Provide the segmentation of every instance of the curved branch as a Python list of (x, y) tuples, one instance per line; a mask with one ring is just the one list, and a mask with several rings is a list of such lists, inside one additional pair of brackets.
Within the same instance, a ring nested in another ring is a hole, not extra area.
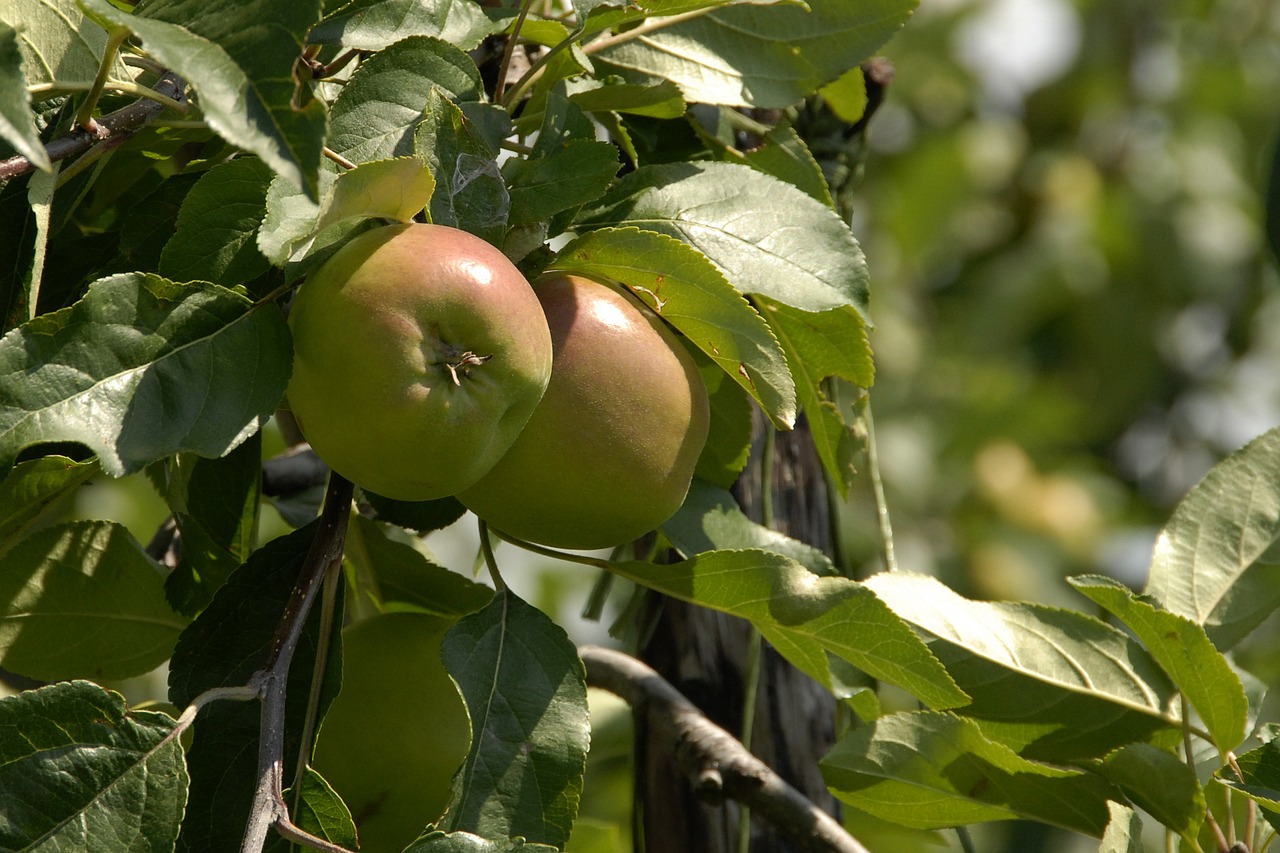
[(652, 727), (673, 744), (679, 766), (689, 775), (700, 792), (714, 798), (728, 797), (743, 803), (791, 837), (807, 853), (870, 853), (838, 823), (742, 746), (738, 740), (711, 721), (658, 673), (638, 660), (620, 652), (587, 645), (578, 650), (585, 665), (588, 684), (611, 692), (628, 702), (638, 716), (644, 716)]
[[(53, 140), (45, 147), (51, 161), (59, 161), (82, 154), (99, 144), (108, 143), (119, 144), (169, 108), (148, 96), (96, 120), (96, 133), (78, 128), (66, 135)], [(165, 72), (153, 87), (155, 93), (181, 104), (186, 104), (186, 81), (174, 72)], [(34, 165), (25, 155), (0, 160), (0, 181), (24, 175), (36, 170)]]

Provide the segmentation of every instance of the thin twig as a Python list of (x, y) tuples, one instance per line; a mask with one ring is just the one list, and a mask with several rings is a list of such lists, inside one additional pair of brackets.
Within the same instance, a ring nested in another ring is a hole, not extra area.
[(672, 743), (679, 767), (692, 779), (699, 792), (715, 798), (729, 797), (751, 807), (759, 816), (771, 822), (796, 842), (798, 849), (807, 853), (869, 853), (832, 817), (820, 809), (742, 746), (734, 737), (705, 717), (693, 704), (649, 666), (621, 652), (586, 645), (578, 651), (586, 667), (587, 683), (613, 693), (631, 704), (636, 716), (644, 718), (653, 730)]
[(876, 515), (881, 535), (886, 569), (890, 572), (898, 571), (892, 526), (880, 467), (878, 443), (876, 435), (870, 400), (865, 408), (865, 420), (868, 437), (868, 464), (876, 508)]
[[(82, 154), (97, 145), (107, 142), (118, 144), (115, 140), (126, 139), (165, 111), (166, 107), (147, 96), (97, 120), (97, 131), (93, 133), (77, 128), (67, 135), (51, 141), (45, 148), (50, 161), (59, 161)], [(155, 85), (153, 92), (182, 104), (186, 103), (185, 93), (186, 82), (174, 72), (166, 72)], [(28, 174), (37, 168), (25, 155), (0, 160), (0, 181)]]
[[(268, 831), (274, 825), (294, 832), (283, 797), (282, 771), (285, 733), (285, 704), (289, 671), (309, 612), (326, 576), (340, 567), (354, 487), (349, 481), (334, 472), (330, 478), (319, 523), (291, 597), (284, 611), (265, 664), (250, 680), (260, 691), (262, 705), (259, 744), (258, 781), (240, 853), (261, 853)], [(323, 848), (334, 852), (341, 848)]]

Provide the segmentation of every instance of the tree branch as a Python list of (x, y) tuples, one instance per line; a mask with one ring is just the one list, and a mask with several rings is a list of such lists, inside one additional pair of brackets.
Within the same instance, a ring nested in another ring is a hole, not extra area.
[[(78, 127), (65, 136), (52, 140), (46, 147), (49, 159), (55, 162), (85, 153), (95, 146), (106, 143), (117, 145), (126, 140), (135, 132), (163, 113), (169, 107), (148, 97), (144, 97), (96, 121), (96, 133)], [(186, 82), (174, 72), (164, 72), (154, 87), (154, 92), (182, 104), (186, 103)], [(16, 156), (0, 161), (0, 181), (28, 174), (36, 168), (26, 156)]]
[(588, 645), (579, 649), (589, 684), (615, 694), (630, 704), (637, 716), (644, 716), (655, 731), (673, 744), (678, 765), (693, 781), (699, 793), (714, 800), (732, 798), (746, 805), (792, 838), (806, 853), (870, 853), (833, 818), (821, 810), (757, 758), (749, 753), (736, 738), (709, 720), (673, 686), (645, 664), (623, 653)]
[(334, 473), (330, 478), (319, 525), (312, 541), (298, 581), (283, 614), (264, 667), (250, 679), (250, 684), (258, 689), (262, 704), (257, 785), (247, 827), (242, 840), (241, 853), (260, 853), (265, 843), (268, 830), (274, 825), (292, 840), (301, 841), (324, 851), (340, 851), (344, 849), (305, 834), (291, 823), (283, 796), (283, 769), (285, 726), (285, 705), (289, 670), (308, 614), (326, 575), (340, 568), (353, 491), (351, 482)]

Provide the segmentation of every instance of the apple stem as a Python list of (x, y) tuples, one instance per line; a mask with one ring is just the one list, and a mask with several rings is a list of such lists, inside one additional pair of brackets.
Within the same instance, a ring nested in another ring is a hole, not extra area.
[(470, 351), (466, 351), (460, 355), (457, 362), (452, 363), (446, 362), (445, 366), (449, 370), (455, 386), (461, 386), (459, 371), (472, 366), (478, 366), (483, 364), (492, 358), (492, 355), (480, 356)]

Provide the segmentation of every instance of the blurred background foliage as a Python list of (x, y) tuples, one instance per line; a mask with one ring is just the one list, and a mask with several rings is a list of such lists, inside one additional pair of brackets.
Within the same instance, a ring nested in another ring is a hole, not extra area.
[[(1267, 246), (1265, 208), (1280, 116), (1280, 5), (1269, 0), (923, 0), (913, 20), (883, 51), (897, 72), (869, 133), (851, 224), (870, 261), (878, 378), (870, 399), (900, 569), (933, 574), (971, 597), (1032, 600), (1086, 609), (1062, 577), (1097, 570), (1141, 587), (1156, 535), (1176, 502), (1216, 461), (1280, 421), (1280, 276)], [(624, 707), (593, 692), (596, 731), (580, 823), (568, 848), (577, 853), (629, 850), (629, 725)], [(578, 641), (606, 641), (606, 626), (579, 618), (592, 577), (579, 568), (535, 563), (507, 575), (519, 593), (561, 621)], [(82, 489), (77, 514), (122, 519), (145, 542), (166, 511), (141, 477)], [(865, 459), (862, 478), (843, 511), (844, 558), (864, 575), (885, 563)], [(1021, 823), (975, 828), (977, 850), (1021, 853), (1095, 850), (1097, 842)], [(855, 831), (874, 851), (959, 850), (955, 835), (904, 832), (850, 816)], [(1280, 638), (1273, 620), (1237, 651), (1238, 661), (1269, 684), (1280, 678)], [(475, 553), (474, 531), (466, 523), (429, 543), (445, 565), (469, 567)], [(264, 538), (281, 523), (264, 517)]]

